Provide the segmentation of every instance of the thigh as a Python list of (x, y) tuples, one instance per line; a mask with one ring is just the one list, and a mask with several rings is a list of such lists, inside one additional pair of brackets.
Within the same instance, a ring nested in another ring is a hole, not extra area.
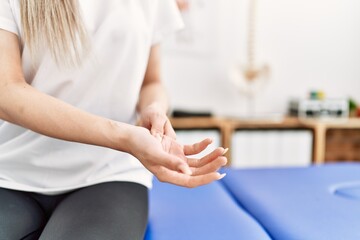
[(0, 239), (4, 239), (15, 240), (24, 239), (28, 240), (33, 239), (38, 239), (39, 236), (46, 221), (44, 213), (41, 208), (36, 201), (31, 198), (28, 193), (0, 188)]
[(100, 239), (107, 240), (115, 239), (132, 240), (143, 239), (147, 223), (148, 209), (148, 193), (147, 188), (139, 184), (124, 182), (112, 182), (99, 184), (81, 189), (68, 195), (57, 207), (50, 218), (40, 238), (42, 240), (61, 240), (65, 239), (70, 240), (96, 240)]

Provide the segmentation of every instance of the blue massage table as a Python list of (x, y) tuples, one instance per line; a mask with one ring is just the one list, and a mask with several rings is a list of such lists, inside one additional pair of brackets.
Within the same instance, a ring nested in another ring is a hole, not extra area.
[(267, 234), (254, 218), (242, 209), (226, 191), (219, 182), (193, 189), (188, 189), (158, 182), (154, 179), (154, 186), (150, 193), (150, 204), (149, 223), (145, 239), (148, 240), (247, 240), (266, 240), (270, 239)]
[(150, 192), (150, 217), (146, 240), (236, 240), (265, 240), (269, 239), (284, 240), (360, 240), (360, 164), (332, 164), (303, 168), (249, 169), (225, 169), (227, 176), (219, 182), (193, 189), (188, 189), (161, 183), (155, 180), (154, 187)]
[(288, 240), (360, 240), (360, 164), (331, 164), (321, 166), (305, 168), (270, 169), (239, 170), (227, 169), (227, 176), (221, 181), (242, 207), (246, 209), (267, 231), (273, 239)]

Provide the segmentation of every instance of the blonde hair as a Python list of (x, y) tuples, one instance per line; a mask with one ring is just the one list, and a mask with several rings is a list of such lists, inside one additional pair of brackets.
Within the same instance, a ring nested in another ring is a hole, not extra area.
[(66, 66), (81, 65), (83, 58), (89, 49), (88, 37), (80, 14), (78, 0), (21, 0), (21, 21), (23, 32), (24, 41), (29, 47), (32, 57), (35, 58), (43, 50), (44, 46), (48, 48), (53, 58), (58, 65)]

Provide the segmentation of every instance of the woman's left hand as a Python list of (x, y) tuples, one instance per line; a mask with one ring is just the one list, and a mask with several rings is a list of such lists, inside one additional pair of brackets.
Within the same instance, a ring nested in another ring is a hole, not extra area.
[[(227, 158), (223, 155), (229, 150), (221, 147), (217, 148), (210, 153), (201, 158), (197, 158), (192, 156), (203, 152), (212, 142), (212, 140), (208, 138), (201, 141), (197, 143), (189, 145), (182, 145), (175, 140), (164, 135), (161, 142), (164, 151), (168, 153), (181, 159), (189, 165), (191, 172), (191, 176), (199, 176), (217, 172), (220, 168), (225, 166), (227, 162)], [(178, 174), (179, 176), (179, 172), (169, 171), (168, 172), (175, 175)]]
[(162, 109), (158, 105), (154, 104), (152, 104), (147, 107), (141, 111), (140, 116), (140, 126), (144, 127), (148, 129), (152, 135), (161, 140), (164, 135), (173, 139), (176, 139), (176, 134), (168, 118)]

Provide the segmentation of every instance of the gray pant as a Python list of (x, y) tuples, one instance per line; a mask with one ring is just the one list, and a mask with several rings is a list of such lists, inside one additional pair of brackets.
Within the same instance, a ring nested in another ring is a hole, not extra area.
[(35, 239), (48, 240), (108, 240), (117, 239), (132, 240), (143, 239), (146, 229), (148, 214), (148, 193), (147, 188), (139, 184), (126, 182), (109, 182), (79, 189), (69, 193), (53, 196), (4, 189), (0, 188), (0, 240), (31, 240)]

